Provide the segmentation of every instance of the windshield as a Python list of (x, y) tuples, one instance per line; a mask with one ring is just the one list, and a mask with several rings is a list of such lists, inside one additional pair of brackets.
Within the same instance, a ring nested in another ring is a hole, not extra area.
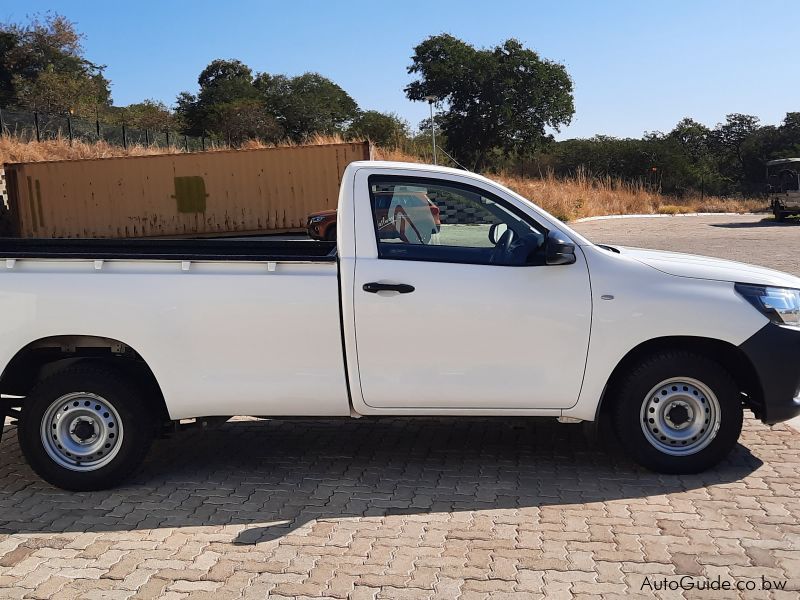
[(495, 186), (525, 205), (531, 209), (535, 215), (540, 215), (544, 217), (544, 220), (556, 225), (558, 229), (565, 233), (572, 239), (575, 244), (580, 245), (591, 246), (595, 244), (554, 216), (539, 206), (534, 202), (506, 187), (494, 181), (490, 181), (491, 185)]
[(780, 165), (775, 165), (768, 167), (768, 185), (771, 192), (780, 193), (791, 191), (798, 191), (800, 188), (800, 163), (787, 163)]

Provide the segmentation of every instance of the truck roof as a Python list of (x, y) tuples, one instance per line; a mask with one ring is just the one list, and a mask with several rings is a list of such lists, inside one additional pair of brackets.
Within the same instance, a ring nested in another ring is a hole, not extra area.
[(369, 160), (367, 161), (354, 161), (348, 165), (348, 168), (370, 167), (374, 168), (395, 169), (415, 170), (426, 171), (433, 171), (445, 174), (449, 174), (467, 176), (483, 180), (487, 178), (473, 172), (449, 167), (424, 163), (419, 163), (392, 161)]

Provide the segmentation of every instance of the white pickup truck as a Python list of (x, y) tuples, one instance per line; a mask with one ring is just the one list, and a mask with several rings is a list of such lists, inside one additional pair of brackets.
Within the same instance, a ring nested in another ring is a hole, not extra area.
[(800, 278), (767, 269), (698, 256), (595, 245), (526, 199), (482, 176), (448, 168), (388, 162), (353, 162), (345, 171), (339, 199), (336, 242), (248, 240), (0, 240), (0, 389), (5, 415), (18, 418), (18, 440), (32, 468), (51, 484), (76, 491), (117, 485), (139, 465), (163, 424), (185, 419), (242, 415), (269, 417), (418, 415), (551, 417), (570, 422), (611, 419), (622, 445), (640, 464), (663, 473), (703, 471), (725, 457), (739, 438), (745, 406), (770, 425), (800, 414)]

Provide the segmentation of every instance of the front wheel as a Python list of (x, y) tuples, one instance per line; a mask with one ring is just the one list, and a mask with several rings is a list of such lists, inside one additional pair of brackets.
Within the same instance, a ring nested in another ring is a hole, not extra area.
[(781, 209), (776, 207), (777, 208), (773, 208), (773, 212), (775, 219), (777, 222), (781, 222), (785, 220), (786, 214)]
[(614, 410), (615, 427), (621, 444), (636, 461), (656, 472), (679, 474), (697, 473), (712, 467), (728, 455), (737, 442), (742, 427), (743, 411), (739, 390), (729, 373), (717, 363), (701, 355), (688, 352), (664, 352), (646, 358), (633, 367), (617, 389)]
[(114, 370), (97, 367), (77, 365), (57, 372), (38, 383), (24, 401), (18, 427), (18, 439), (25, 457), (36, 473), (49, 483), (66, 490), (87, 491), (113, 487), (131, 475), (142, 462), (153, 439), (156, 421), (146, 401), (133, 382)]

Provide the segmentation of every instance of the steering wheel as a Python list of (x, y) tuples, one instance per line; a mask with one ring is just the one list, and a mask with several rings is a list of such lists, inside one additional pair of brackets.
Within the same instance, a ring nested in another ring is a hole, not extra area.
[(513, 241), (515, 236), (511, 229), (507, 229), (501, 236), (497, 242), (492, 252), (490, 259), (490, 264), (506, 264), (512, 249)]

